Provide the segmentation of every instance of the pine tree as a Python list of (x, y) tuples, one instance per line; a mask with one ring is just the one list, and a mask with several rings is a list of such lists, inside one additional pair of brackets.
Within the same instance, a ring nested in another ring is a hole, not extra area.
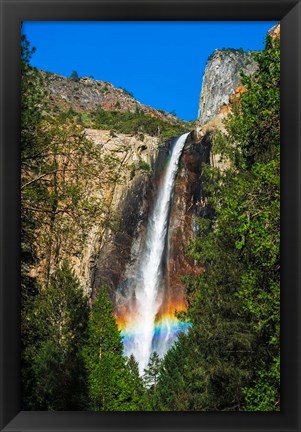
[(31, 338), (31, 343), (26, 349), (24, 355), (26, 366), (30, 371), (31, 382), (25, 384), (32, 388), (25, 388), (24, 398), (26, 409), (41, 410), (74, 410), (83, 409), (85, 396), (85, 381), (84, 368), (81, 358), (81, 351), (86, 329), (87, 315), (87, 302), (78, 281), (68, 263), (64, 261), (59, 269), (53, 274), (48, 288), (40, 293), (35, 299), (31, 312), (26, 318), (30, 320)]
[(157, 386), (160, 373), (160, 370), (162, 361), (159, 356), (157, 352), (153, 352), (150, 357), (148, 365), (146, 369), (144, 369), (144, 373), (143, 378), (145, 384), (147, 388), (152, 389), (155, 391)]
[(147, 368), (144, 371), (143, 379), (145, 388), (147, 389), (147, 392), (150, 409), (153, 410), (157, 409), (157, 405), (158, 406), (156, 397), (157, 387), (160, 375), (162, 360), (159, 356), (157, 352), (153, 352), (150, 357)]
[[(229, 126), (229, 131), (237, 143), (243, 133), (245, 137), (242, 149), (252, 176), (252, 182), (249, 188), (242, 219), (241, 240), (240, 246), (244, 251), (246, 265), (242, 277), (241, 289), (239, 294), (244, 310), (250, 313), (254, 332), (256, 339), (256, 355), (253, 355), (253, 374), (251, 384), (244, 389), (246, 403), (244, 409), (248, 411), (271, 411), (280, 409), (280, 70), (280, 38), (267, 37), (265, 51), (256, 55), (259, 67), (252, 83), (245, 78), (249, 91), (242, 100), (241, 115), (235, 116)], [(254, 112), (258, 110), (256, 123), (254, 121)], [(242, 115), (245, 122), (239, 127)]]
[(89, 396), (90, 402), (89, 408), (94, 411), (129, 411), (139, 409), (138, 401), (135, 392), (135, 387), (137, 383), (133, 382), (133, 378), (127, 365), (126, 360), (122, 353), (123, 350), (121, 336), (116, 323), (113, 313), (113, 307), (109, 299), (106, 288), (102, 287), (99, 291), (97, 298), (93, 304), (88, 326), (88, 332), (87, 341), (84, 351), (84, 356), (86, 368), (88, 375)]
[(150, 410), (150, 406), (148, 400), (146, 388), (144, 387), (143, 378), (140, 376), (138, 364), (135, 359), (133, 355), (131, 355), (127, 362), (127, 366), (129, 371), (130, 376), (130, 380), (132, 391), (132, 396), (136, 406), (137, 406), (137, 410), (142, 411), (146, 411)]
[(164, 358), (161, 368), (155, 395), (154, 396), (154, 406), (155, 410), (166, 411), (185, 411), (190, 410), (189, 403), (189, 384), (187, 381), (187, 374), (185, 374), (189, 350), (186, 345), (186, 340), (187, 338), (185, 334), (181, 334), (177, 342), (169, 349)]
[(244, 409), (250, 411), (262, 411), (279, 410), (280, 396), (280, 359), (279, 355), (280, 331), (280, 177), (280, 37), (272, 38), (268, 35), (264, 51), (253, 54), (259, 66), (254, 75), (249, 77), (243, 76), (242, 81), (248, 91), (242, 95), (240, 102), (226, 123), (227, 134), (218, 136), (216, 142), (223, 152), (232, 149), (228, 154), (235, 168), (232, 178), (228, 176), (226, 183), (225, 198), (220, 200), (225, 207), (219, 213), (219, 221), (223, 220), (232, 226), (233, 233), (236, 237), (236, 249), (240, 251), (240, 260), (242, 265), (238, 295), (244, 313), (248, 314), (249, 319), (255, 339), (251, 370), (252, 374), (250, 382), (243, 390), (245, 398)]
[(133, 355), (131, 355), (127, 362), (128, 369), (129, 369), (133, 385), (135, 395), (143, 395), (144, 391), (143, 383), (143, 379), (140, 377), (138, 364), (135, 359)]

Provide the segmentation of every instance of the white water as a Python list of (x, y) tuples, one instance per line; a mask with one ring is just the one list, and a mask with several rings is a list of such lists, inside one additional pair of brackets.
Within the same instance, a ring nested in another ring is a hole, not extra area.
[[(145, 247), (140, 262), (138, 273), (138, 278), (139, 282), (135, 288), (136, 306), (136, 310), (135, 329), (131, 343), (126, 352), (127, 355), (133, 354), (139, 365), (139, 369), (141, 374), (147, 365), (152, 351), (152, 343), (155, 332), (155, 318), (162, 303), (162, 263), (166, 241), (170, 205), (173, 195), (175, 179), (177, 173), (179, 160), (187, 137), (189, 132), (180, 136), (175, 143), (172, 152), (160, 190), (147, 226), (146, 241)], [(160, 351), (165, 351), (162, 345)], [(165, 338), (167, 343), (168, 337)]]

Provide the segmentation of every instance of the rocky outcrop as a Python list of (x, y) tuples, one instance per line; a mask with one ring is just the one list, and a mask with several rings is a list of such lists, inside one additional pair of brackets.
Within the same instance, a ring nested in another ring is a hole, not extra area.
[(222, 50), (215, 50), (208, 60), (205, 70), (202, 82), (202, 86), (199, 107), (198, 119), (203, 125), (212, 119), (231, 102), (230, 96), (234, 94), (232, 98), (232, 104), (244, 90), (241, 84), (240, 72), (242, 71), (247, 75), (254, 73), (257, 68), (257, 63), (251, 58), (251, 54), (240, 50), (224, 49)]
[(72, 109), (77, 112), (92, 112), (99, 108), (109, 111), (113, 110), (120, 111), (129, 111), (133, 112), (140, 110), (147, 114), (154, 116), (170, 123), (176, 123), (180, 120), (173, 115), (162, 110), (158, 110), (143, 104), (135, 99), (133, 95), (128, 91), (124, 89), (114, 87), (111, 83), (99, 80), (95, 80), (89, 77), (83, 77), (76, 80), (52, 73), (48, 72), (40, 71), (44, 80), (45, 88), (48, 94), (48, 98), (52, 107), (60, 107), (66, 109)]
[[(242, 95), (246, 92), (246, 88), (241, 84), (241, 71), (247, 75), (252, 74), (257, 70), (258, 65), (252, 58), (250, 53), (245, 52), (242, 50), (224, 49), (222, 50), (215, 50), (208, 60), (204, 74), (200, 99), (198, 118), (196, 126), (196, 133), (197, 139), (201, 141), (206, 136), (211, 142), (211, 136), (216, 130), (226, 133), (224, 121), (232, 110), (234, 104), (238, 103)], [(210, 156), (210, 164), (215, 167), (224, 170), (228, 168), (230, 162), (223, 158), (212, 149)]]
[(224, 121), (233, 108), (231, 103), (226, 106), (214, 117), (205, 124), (201, 124), (200, 122), (197, 122), (195, 130), (195, 139), (208, 149), (208, 162), (211, 166), (216, 167), (223, 171), (229, 168), (230, 164), (230, 161), (226, 159), (216, 152), (212, 143), (213, 139), (213, 134), (217, 131), (226, 132), (225, 125)]
[(271, 28), (268, 32), (268, 35), (272, 37), (273, 38), (281, 37), (280, 36), (280, 23), (277, 23), (276, 25)]

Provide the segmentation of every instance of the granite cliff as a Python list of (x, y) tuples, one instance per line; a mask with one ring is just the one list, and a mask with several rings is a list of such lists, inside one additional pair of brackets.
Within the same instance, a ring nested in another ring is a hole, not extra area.
[[(230, 96), (236, 93), (237, 97), (243, 90), (240, 84), (240, 72), (242, 71), (247, 75), (254, 73), (257, 67), (256, 62), (252, 59), (251, 54), (242, 50), (227, 49), (217, 50), (212, 53), (208, 60), (203, 77), (199, 106), (198, 119), (203, 125), (211, 120), (220, 112), (222, 108), (227, 106), (231, 102)], [(232, 98), (233, 103), (235, 98)]]

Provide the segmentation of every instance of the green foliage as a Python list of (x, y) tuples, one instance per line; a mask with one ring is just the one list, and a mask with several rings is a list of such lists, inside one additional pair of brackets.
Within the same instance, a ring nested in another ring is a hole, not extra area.
[[(24, 396), (29, 389), (34, 377), (28, 357), (28, 354), (34, 344), (35, 336), (30, 321), (30, 316), (32, 316), (34, 299), (40, 292), (40, 286), (36, 279), (30, 275), (29, 270), (37, 261), (36, 232), (41, 226), (40, 220), (31, 213), (24, 212), (22, 207), (21, 218), (21, 317), (21, 337), (22, 359), (22, 389)], [(24, 34), (22, 34), (21, 39), (21, 154), (22, 160), (26, 161), (31, 155), (35, 155), (42, 151), (37, 143), (37, 139), (39, 132), (39, 126), (42, 115), (42, 111), (45, 106), (44, 95), (42, 89), (40, 76), (37, 70), (30, 66), (30, 59), (36, 49), (31, 48)], [(32, 197), (41, 194), (40, 190), (28, 193)], [(27, 407), (29, 403), (25, 397), (23, 401)]]
[(217, 216), (215, 220), (205, 220), (199, 227), (199, 236), (190, 247), (190, 253), (206, 271), (197, 277), (186, 277), (189, 307), (188, 316), (193, 326), (187, 337), (188, 339), (186, 361), (188, 365), (182, 372), (189, 389), (188, 399), (189, 409), (205, 411), (220, 410), (240, 410), (242, 403), (242, 390), (250, 376), (250, 356), (252, 355), (254, 339), (247, 315), (241, 314), (241, 301), (236, 297), (240, 284), (240, 254), (235, 247), (235, 243), (229, 223), (222, 223)]
[(142, 160), (140, 160), (139, 163), (138, 168), (143, 171), (150, 172), (151, 168), (149, 164), (146, 162)]
[(147, 388), (151, 388), (155, 391), (156, 389), (159, 377), (161, 365), (161, 360), (157, 352), (153, 352), (150, 357), (148, 365), (146, 369), (144, 369), (144, 373), (143, 378), (145, 384)]
[(157, 117), (146, 114), (141, 110), (137, 108), (135, 112), (127, 111), (120, 111), (120, 106), (118, 100), (116, 103), (116, 110), (112, 111), (108, 111), (98, 108), (94, 113), (76, 113), (71, 109), (61, 112), (61, 115), (67, 118), (73, 118), (76, 122), (84, 127), (90, 128), (103, 129), (126, 134), (137, 135), (142, 142), (144, 139), (144, 133), (153, 136), (157, 136), (163, 140), (177, 136), (187, 131), (187, 124), (181, 121), (170, 123)]
[(274, 358), (268, 370), (266, 370), (266, 365), (262, 361), (258, 366), (256, 373), (253, 386), (248, 388), (244, 388), (243, 391), (246, 402), (245, 407), (245, 411), (274, 411), (280, 409), (279, 402), (280, 404), (279, 395), (280, 371), (280, 361), (279, 355)]
[(146, 162), (140, 159), (138, 163), (133, 163), (129, 165), (130, 171), (130, 179), (133, 179), (137, 171), (143, 171), (149, 173), (151, 170), (151, 166)]
[(82, 115), (81, 116), (80, 121), (83, 126), (89, 128), (89, 127), (93, 127), (93, 122), (91, 117), (88, 113), (84, 112), (80, 114)]
[(144, 385), (147, 390), (148, 399), (150, 406), (150, 410), (161, 410), (161, 406), (158, 406), (157, 393), (157, 388), (160, 375), (161, 371), (162, 360), (157, 353), (158, 352), (153, 352), (151, 355), (146, 369), (144, 369), (143, 380)]
[(251, 357), (252, 363), (250, 367), (253, 373), (250, 386), (243, 389), (246, 397), (245, 410), (272, 410), (279, 409), (279, 354), (280, 300), (279, 296), (280, 278), (279, 272), (280, 264), (280, 240), (279, 235), (280, 217), (280, 157), (280, 48), (279, 39), (274, 40), (267, 38), (265, 51), (254, 55), (260, 67), (253, 77), (243, 77), (243, 83), (248, 91), (242, 95), (240, 103), (226, 124), (227, 134), (223, 139), (231, 143), (225, 155), (232, 161), (234, 169), (227, 172), (224, 176), (217, 209), (217, 227), (215, 231), (218, 237), (222, 226), (229, 224), (235, 247), (239, 254), (239, 260), (242, 267), (239, 273), (239, 287), (236, 296), (241, 303), (243, 312), (248, 315), (254, 337), (254, 352)]
[(141, 387), (140, 379), (136, 369), (133, 359), (127, 364), (126, 360), (122, 353), (122, 343), (120, 333), (113, 315), (113, 307), (110, 301), (105, 287), (102, 287), (99, 291), (97, 299), (94, 301), (91, 314), (88, 325), (88, 334), (86, 346), (83, 351), (83, 355), (88, 376), (89, 400), (90, 400), (89, 409), (93, 411), (133, 411), (142, 409), (145, 402), (142, 396), (143, 391)]
[(143, 111), (139, 110), (135, 112), (125, 111), (127, 112), (119, 111), (106, 111), (100, 108), (92, 115), (94, 126), (99, 129), (113, 129), (120, 133), (131, 134), (147, 134), (153, 136), (158, 136), (165, 139), (175, 136), (185, 132), (187, 128), (182, 124), (171, 124), (163, 120), (144, 113)]
[(34, 146), (39, 123), (44, 105), (42, 85), (41, 79), (37, 69), (30, 66), (30, 60), (36, 49), (30, 47), (25, 35), (21, 35), (21, 40), (21, 118), (21, 148), (23, 152), (30, 146)]
[(253, 76), (242, 76), (242, 83), (249, 90), (242, 95), (240, 103), (236, 110), (231, 117), (227, 126), (228, 138), (230, 142), (232, 141), (239, 144), (239, 148), (241, 152), (241, 159), (236, 161), (236, 165), (242, 168), (248, 167), (255, 162), (266, 162), (278, 157), (280, 142), (280, 136), (279, 134), (280, 126), (280, 43), (279, 38), (274, 40), (268, 36), (264, 52), (254, 52), (253, 56), (259, 65), (258, 69)]
[(87, 319), (87, 301), (84, 297), (78, 281), (65, 260), (61, 267), (52, 275), (48, 289), (40, 292), (27, 308), (27, 312), (23, 317), (25, 322), (26, 334), (28, 342), (23, 355), (23, 399), (24, 409), (37, 410), (73, 410), (84, 409), (85, 391), (85, 377), (83, 364), (80, 354), (81, 348), (84, 338)]
[(129, 371), (130, 377), (130, 386), (132, 389), (132, 395), (136, 405), (136, 410), (140, 409), (141, 410), (146, 411), (150, 410), (150, 403), (149, 399), (144, 383), (143, 378), (140, 376), (138, 364), (135, 359), (133, 355), (131, 355), (127, 362), (127, 367)]
[(160, 371), (157, 388), (154, 397), (154, 409), (162, 411), (185, 411), (189, 410), (189, 384), (187, 380), (187, 374), (185, 373), (186, 369), (189, 364), (188, 357), (188, 352), (186, 344), (186, 336), (182, 334), (174, 345), (167, 353), (164, 358)]
[(242, 249), (245, 265), (241, 278), (241, 286), (238, 294), (244, 309), (251, 314), (253, 327), (256, 338), (256, 354), (253, 358), (254, 375), (250, 386), (244, 389), (246, 400), (245, 409), (257, 411), (278, 410), (280, 397), (279, 383), (280, 301), (280, 139), (280, 40), (267, 37), (264, 53), (256, 53), (255, 58), (260, 66), (252, 81), (249, 77), (243, 77), (243, 82), (249, 90), (241, 97), (241, 105), (234, 116), (232, 116), (227, 127), (229, 137), (241, 151), (240, 157), (235, 160), (235, 165), (241, 169), (246, 168), (251, 179), (245, 187), (244, 203), (241, 204), (242, 212), (239, 217), (241, 222), (238, 232), (240, 237), (235, 247)]

